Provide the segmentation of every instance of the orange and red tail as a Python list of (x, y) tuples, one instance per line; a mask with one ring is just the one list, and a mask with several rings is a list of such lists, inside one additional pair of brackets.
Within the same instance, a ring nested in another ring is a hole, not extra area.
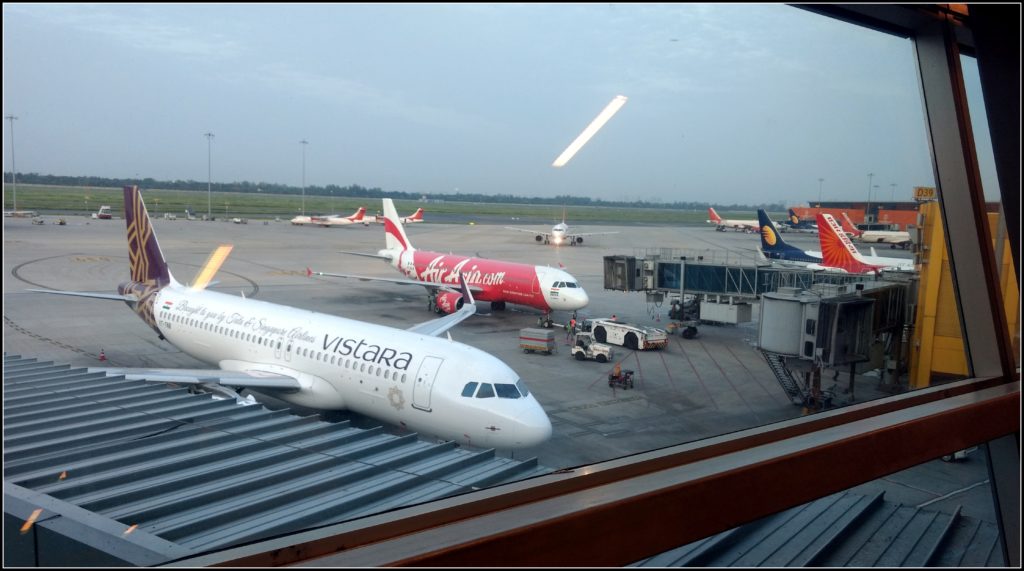
[(722, 219), (713, 208), (709, 207), (708, 210), (710, 221), (716, 223), (721, 223)]
[(818, 213), (816, 217), (819, 233), (819, 239), (822, 252), (822, 265), (838, 268), (850, 273), (860, 274), (873, 272), (877, 273), (881, 270), (882, 266), (867, 263), (862, 260), (859, 253), (838, 222), (829, 214)]
[(363, 220), (365, 213), (365, 207), (359, 207), (355, 214), (349, 217), (350, 220), (358, 222)]
[(862, 232), (858, 230), (849, 217), (845, 211), (841, 212), (842, 222), (842, 228), (845, 232), (857, 237), (861, 236)]
[(408, 216), (408, 220), (413, 221), (419, 221), (423, 220), (423, 208), (418, 208), (416, 212), (409, 217)]

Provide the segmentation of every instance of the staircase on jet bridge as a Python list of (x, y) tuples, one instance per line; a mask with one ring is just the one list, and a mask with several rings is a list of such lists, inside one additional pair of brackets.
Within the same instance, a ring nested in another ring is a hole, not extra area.
[(803, 404), (806, 400), (807, 395), (805, 391), (797, 380), (785, 366), (785, 358), (779, 354), (768, 352), (762, 350), (761, 353), (765, 358), (780, 384), (786, 393), (795, 404)]

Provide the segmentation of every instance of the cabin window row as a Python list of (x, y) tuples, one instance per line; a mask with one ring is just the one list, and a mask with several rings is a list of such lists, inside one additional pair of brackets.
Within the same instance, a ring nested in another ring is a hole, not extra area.
[[(357, 365), (357, 361), (352, 359), (343, 359), (332, 354), (313, 350), (306, 348), (297, 348), (295, 352), (298, 356), (320, 361), (362, 373), (369, 373), (387, 380), (406, 382), (407, 373), (400, 374), (387, 368), (363, 362)], [(209, 331), (219, 334), (273, 348), (281, 351), (283, 341), (274, 339), (246, 333), (226, 327), (202, 322), (198, 320), (180, 315), (163, 316), (166, 319), (192, 327)], [(290, 343), (284, 348), (287, 353), (292, 353), (292, 346)]]

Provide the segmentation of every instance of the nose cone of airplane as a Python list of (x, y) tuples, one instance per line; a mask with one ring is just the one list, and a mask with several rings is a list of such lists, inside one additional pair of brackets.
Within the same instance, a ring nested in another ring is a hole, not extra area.
[(562, 288), (559, 297), (555, 302), (551, 304), (552, 309), (569, 310), (576, 310), (585, 307), (589, 302), (589, 297), (583, 288)]
[(552, 427), (549, 419), (544, 411), (539, 405), (535, 405), (516, 418), (516, 423), (514, 433), (515, 447), (531, 447), (539, 445), (547, 441), (550, 437), (552, 433)]

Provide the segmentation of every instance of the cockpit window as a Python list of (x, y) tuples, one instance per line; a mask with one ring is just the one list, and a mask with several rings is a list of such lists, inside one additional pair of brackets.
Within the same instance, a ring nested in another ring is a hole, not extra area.
[(524, 398), (529, 396), (529, 392), (524, 382), (521, 379), (515, 383)]
[(476, 395), (476, 398), (491, 398), (495, 396), (495, 393), (492, 385), (488, 383), (481, 383), (479, 390)]
[(513, 384), (506, 384), (496, 383), (495, 386), (496, 391), (499, 398), (517, 399), (521, 396), (517, 387)]
[(579, 286), (574, 282), (565, 282), (565, 287), (572, 288), (578, 288)]
[(472, 397), (474, 394), (478, 385), (478, 382), (468, 382), (465, 386), (462, 392), (461, 396), (466, 397)]
[(556, 282), (553, 287), (565, 287), (565, 282)]

